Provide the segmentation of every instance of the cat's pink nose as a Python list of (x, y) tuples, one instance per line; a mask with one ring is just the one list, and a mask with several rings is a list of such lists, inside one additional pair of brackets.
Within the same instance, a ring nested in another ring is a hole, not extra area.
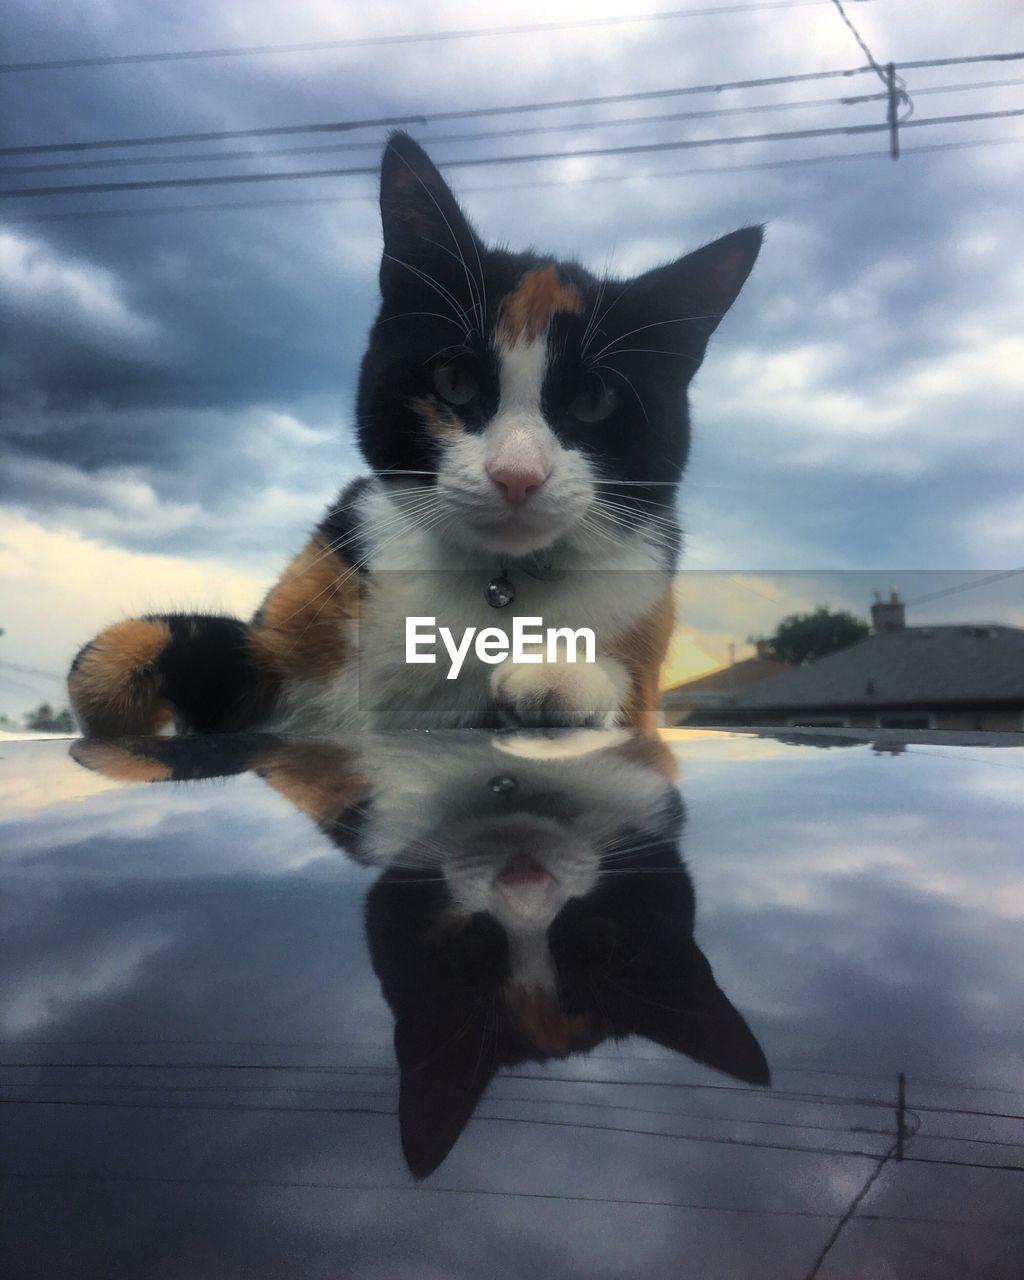
[(548, 478), (549, 472), (539, 463), (526, 466), (505, 465), (487, 469), (491, 479), (501, 492), (506, 502), (514, 509), (522, 508), (531, 494), (540, 488)]

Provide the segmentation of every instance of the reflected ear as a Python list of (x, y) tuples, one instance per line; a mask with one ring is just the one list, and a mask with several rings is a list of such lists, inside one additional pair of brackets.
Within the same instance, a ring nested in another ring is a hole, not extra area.
[[(748, 227), (729, 234), (668, 265), (652, 270), (639, 278), (632, 291), (653, 313), (693, 320), (693, 327), (680, 323), (679, 340), (687, 331), (692, 335), (694, 328), (705, 343), (738, 295), (756, 260), (763, 240), (763, 227)], [(664, 333), (674, 336), (675, 330), (667, 328)]]
[(395, 1030), (395, 1045), (401, 1074), (399, 1115), (402, 1150), (411, 1173), (419, 1179), (428, 1176), (444, 1161), (464, 1129), (495, 1072), (494, 1043), (486, 1044), (487, 1005), (475, 1005), (467, 1020), (464, 1006), (450, 1018), (399, 1020)]
[(766, 1085), (771, 1084), (771, 1072), (763, 1050), (744, 1019), (717, 985), (707, 960), (695, 943), (691, 943), (683, 971), (669, 987), (659, 990), (657, 1002), (635, 1001), (630, 1018), (633, 1031), (669, 1049), (751, 1084)]
[(426, 153), (410, 136), (400, 131), (391, 135), (383, 156), (381, 171), (380, 202), (384, 243), (384, 254), (381, 267), (381, 286), (385, 292), (390, 285), (414, 287), (417, 281), (416, 271), (424, 271), (424, 261), (430, 261), (430, 274), (436, 278), (440, 274), (451, 277), (454, 270), (463, 273), (462, 260), (475, 272), (478, 244), (475, 235), (452, 192)]

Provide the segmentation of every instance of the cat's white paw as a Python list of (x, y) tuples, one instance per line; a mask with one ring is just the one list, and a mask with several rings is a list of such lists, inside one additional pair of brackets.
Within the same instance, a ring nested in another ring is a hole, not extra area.
[(510, 725), (529, 727), (607, 727), (612, 725), (628, 694), (629, 684), (628, 674), (619, 663), (606, 659), (593, 663), (516, 664), (507, 662), (496, 668), (491, 677), (491, 691), (503, 720)]

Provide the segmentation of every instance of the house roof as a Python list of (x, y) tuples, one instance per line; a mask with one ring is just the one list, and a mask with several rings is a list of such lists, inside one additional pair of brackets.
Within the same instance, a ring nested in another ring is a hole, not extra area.
[(673, 702), (685, 703), (693, 697), (703, 699), (709, 695), (727, 694), (747, 688), (791, 669), (790, 664), (775, 660), (755, 656), (717, 669), (698, 677), (674, 685), (663, 691), (663, 697)]
[(915, 627), (875, 634), (851, 646), (742, 691), (722, 702), (730, 709), (745, 710), (937, 704), (1007, 701), (1024, 703), (1024, 628), (988, 624)]

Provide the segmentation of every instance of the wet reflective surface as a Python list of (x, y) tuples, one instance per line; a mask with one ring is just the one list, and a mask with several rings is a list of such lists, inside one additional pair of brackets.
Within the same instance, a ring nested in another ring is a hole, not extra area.
[[(261, 738), (92, 744), (4, 743), (0, 763), (2, 1216), (0, 1266), (17, 1277), (337, 1277), (704, 1276), (1019, 1276), (1024, 1237), (1024, 865), (1024, 749), (918, 745), (883, 752), (692, 732), (645, 740), (605, 734), (505, 735), (475, 733), (383, 735), (316, 745)], [(836, 1228), (874, 1172), (878, 1175), (830, 1248)]]

